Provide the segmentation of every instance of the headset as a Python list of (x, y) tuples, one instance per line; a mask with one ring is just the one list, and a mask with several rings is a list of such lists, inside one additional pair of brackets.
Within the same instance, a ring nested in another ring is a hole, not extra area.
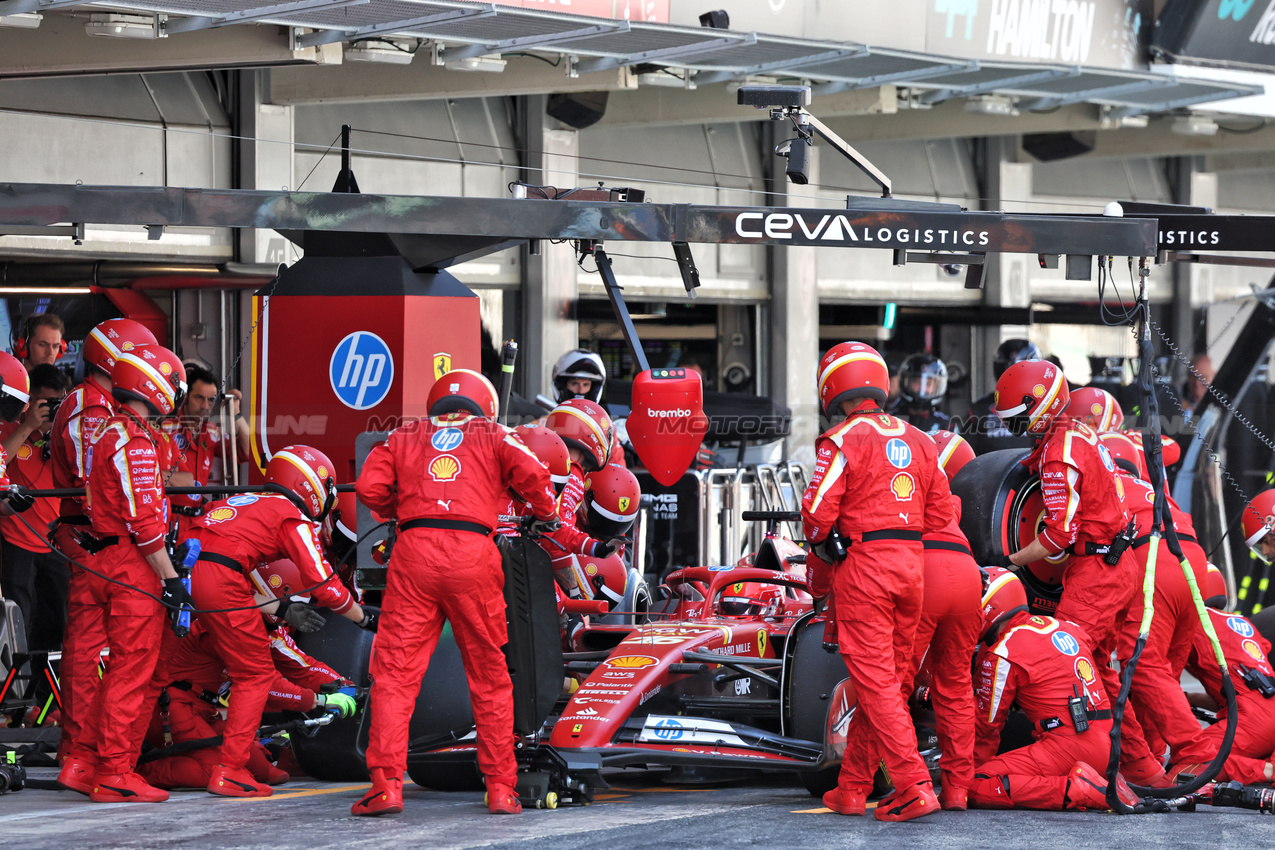
[[(22, 323), (20, 335), (13, 339), (12, 350), (15, 357), (23, 361), (27, 359), (29, 352), (29, 339), (34, 330), (36, 319), (46, 314), (34, 314), (25, 318)], [(61, 358), (68, 351), (68, 344), (64, 337), (60, 342), (56, 358)]]

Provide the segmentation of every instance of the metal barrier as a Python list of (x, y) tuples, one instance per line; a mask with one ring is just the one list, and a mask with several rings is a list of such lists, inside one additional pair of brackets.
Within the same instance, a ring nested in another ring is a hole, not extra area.
[[(791, 462), (784, 464), (762, 464), (727, 470), (720, 469), (694, 473), (699, 480), (700, 502), (698, 565), (734, 564), (745, 552), (756, 550), (765, 534), (765, 528), (755, 523), (744, 523), (740, 515), (746, 510), (780, 510), (799, 511), (808, 480), (807, 471), (799, 464)], [(799, 522), (783, 523), (785, 533), (798, 541), (803, 536)]]

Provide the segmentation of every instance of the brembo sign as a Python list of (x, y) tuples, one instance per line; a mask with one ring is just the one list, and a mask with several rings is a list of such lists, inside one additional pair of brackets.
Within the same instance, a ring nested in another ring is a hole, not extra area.
[(734, 222), (736, 235), (744, 240), (790, 240), (795, 244), (831, 244), (886, 248), (919, 247), (941, 249), (972, 249), (989, 247), (991, 230), (951, 226), (949, 222), (941, 226), (924, 226), (917, 220), (894, 223), (866, 222), (845, 213), (825, 212), (770, 212), (753, 211), (737, 213)]

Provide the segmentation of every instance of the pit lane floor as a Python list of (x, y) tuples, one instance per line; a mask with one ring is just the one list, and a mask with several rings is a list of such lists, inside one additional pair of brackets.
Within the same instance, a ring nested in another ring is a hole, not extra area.
[[(347, 812), (366, 784), (299, 781), (277, 789), (274, 797), (258, 800), (225, 800), (200, 792), (179, 792), (165, 804), (98, 805), (73, 792), (30, 789), (0, 797), (0, 845), (17, 850), (77, 847), (111, 848), (188, 847), (265, 848), (276, 850), (364, 847), (494, 848), (624, 850), (628, 848), (861, 847), (1040, 849), (1044, 848), (1237, 847), (1270, 847), (1274, 823), (1251, 811), (1202, 807), (1197, 812), (1122, 817), (1103, 813), (994, 812), (940, 813), (910, 824), (887, 824), (830, 813), (789, 777), (773, 776), (742, 784), (712, 787), (664, 785), (660, 774), (632, 771), (608, 776), (613, 787), (588, 808), (532, 809), (517, 817), (489, 817), (481, 805), (482, 793), (437, 793), (406, 783), (404, 814), (374, 819), (352, 818)], [(50, 781), (56, 774), (51, 769), (31, 770), (31, 777)]]

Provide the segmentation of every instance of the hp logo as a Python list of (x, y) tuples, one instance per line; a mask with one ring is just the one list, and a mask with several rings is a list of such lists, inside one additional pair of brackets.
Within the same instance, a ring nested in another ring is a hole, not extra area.
[(431, 445), (437, 450), (441, 452), (446, 452), (451, 451), (460, 446), (464, 438), (464, 432), (458, 428), (445, 428), (434, 433), (431, 438)]
[(348, 335), (338, 343), (333, 352), (330, 364), (330, 381), (335, 394), (343, 404), (356, 410), (370, 409), (383, 401), (388, 393), (394, 377), (394, 366), (392, 354), (387, 344), (378, 336), (369, 332), (359, 331)]
[(1058, 651), (1067, 656), (1074, 656), (1078, 654), (1080, 650), (1079, 642), (1067, 632), (1059, 631), (1054, 633), (1051, 639), (1053, 644)]
[(895, 467), (901, 469), (907, 468), (912, 463), (912, 452), (910, 447), (906, 441), (897, 438), (893, 438), (887, 442), (886, 447), (887, 460)]
[(657, 738), (663, 740), (676, 740), (682, 737), (683, 731), (682, 725), (677, 721), (670, 718), (665, 718), (657, 722), (654, 727), (654, 733)]

